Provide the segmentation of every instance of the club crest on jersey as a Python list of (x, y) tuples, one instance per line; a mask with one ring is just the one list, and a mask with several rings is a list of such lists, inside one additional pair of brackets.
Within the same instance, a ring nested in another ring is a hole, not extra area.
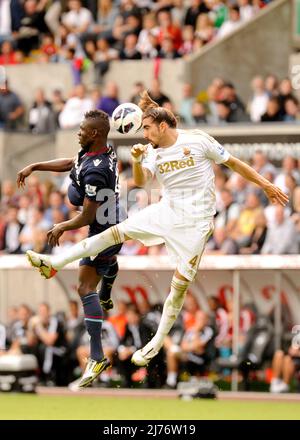
[(163, 163), (158, 165), (159, 173), (162, 174), (168, 173), (175, 170), (178, 170), (194, 166), (195, 164), (194, 158), (191, 156), (186, 160), (174, 160), (166, 162)]
[(85, 187), (85, 191), (87, 196), (92, 197), (96, 196), (97, 191), (97, 187), (95, 186), (89, 185), (91, 184), (86, 184)]
[(183, 147), (183, 152), (185, 156), (186, 156), (190, 155), (191, 151), (189, 147)]
[(93, 160), (94, 165), (97, 167), (102, 161), (103, 160), (98, 159), (94, 159), (96, 160)]

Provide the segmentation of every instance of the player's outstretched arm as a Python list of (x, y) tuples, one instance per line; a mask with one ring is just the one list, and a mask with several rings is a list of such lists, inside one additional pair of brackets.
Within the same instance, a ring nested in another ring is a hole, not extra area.
[(99, 203), (85, 198), (84, 200), (83, 207), (82, 211), (77, 215), (71, 219), (54, 225), (52, 229), (48, 231), (47, 235), (48, 243), (52, 246), (59, 246), (59, 239), (64, 232), (70, 230), (78, 229), (85, 226), (92, 224), (96, 217), (97, 210), (99, 206)]
[(147, 146), (142, 144), (137, 144), (132, 147), (131, 152), (132, 161), (133, 167), (133, 177), (135, 185), (139, 187), (143, 187), (146, 183), (146, 182), (152, 178), (151, 172), (146, 168), (142, 167), (141, 163), (143, 158), (143, 156), (147, 149)]
[(274, 185), (269, 181), (255, 171), (254, 169), (244, 162), (233, 156), (230, 156), (228, 160), (223, 164), (239, 174), (246, 179), (258, 185), (263, 189), (271, 203), (275, 204), (278, 203), (285, 206), (289, 199), (287, 195), (278, 187)]
[(73, 158), (64, 158), (60, 159), (57, 159), (49, 161), (34, 163), (27, 166), (18, 172), (17, 177), (17, 184), (18, 188), (24, 188), (26, 178), (31, 175), (32, 171), (48, 171), (61, 172), (70, 171), (73, 165)]

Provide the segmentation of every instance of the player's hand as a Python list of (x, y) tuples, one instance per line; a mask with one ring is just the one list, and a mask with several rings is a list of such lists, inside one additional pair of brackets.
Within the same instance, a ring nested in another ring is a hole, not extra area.
[(33, 171), (31, 166), (29, 165), (18, 172), (17, 177), (17, 184), (18, 188), (22, 188), (22, 190), (25, 186), (25, 180), (32, 172)]
[(58, 246), (59, 246), (59, 239), (62, 235), (64, 232), (63, 227), (60, 225), (62, 224), (55, 224), (53, 228), (47, 232), (47, 237), (49, 245), (53, 246), (51, 247)]
[(284, 206), (288, 203), (289, 199), (287, 195), (278, 187), (270, 183), (270, 184), (265, 187), (264, 190), (268, 198), (272, 204), (279, 204), (283, 206)]
[(135, 144), (131, 149), (131, 154), (132, 158), (136, 160), (137, 161), (141, 161), (143, 156), (147, 150), (147, 145), (139, 144)]

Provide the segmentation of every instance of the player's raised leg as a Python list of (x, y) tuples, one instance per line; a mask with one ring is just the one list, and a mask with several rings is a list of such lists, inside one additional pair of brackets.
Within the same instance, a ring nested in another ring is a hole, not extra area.
[(191, 281), (189, 281), (176, 270), (171, 282), (171, 290), (164, 304), (162, 315), (157, 332), (151, 340), (141, 349), (135, 352), (132, 357), (132, 361), (135, 365), (144, 366), (148, 364), (153, 357), (155, 357), (161, 348), (165, 337), (169, 332), (177, 318), (182, 308), (184, 301), (186, 292)]
[(44, 277), (48, 279), (52, 277), (61, 269), (66, 265), (81, 258), (90, 256), (94, 256), (112, 246), (120, 244), (126, 240), (118, 225), (110, 228), (101, 233), (83, 240), (76, 244), (66, 251), (56, 255), (47, 255), (39, 254), (33, 251), (27, 251), (26, 254), (31, 265), (39, 269), (39, 270)]

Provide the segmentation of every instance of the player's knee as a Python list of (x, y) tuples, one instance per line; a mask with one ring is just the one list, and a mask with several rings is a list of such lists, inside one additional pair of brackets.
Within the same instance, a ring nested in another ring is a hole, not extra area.
[(95, 291), (95, 286), (90, 284), (88, 281), (84, 281), (86, 282), (80, 282), (77, 288), (77, 291), (80, 297), (82, 297), (94, 291)]

